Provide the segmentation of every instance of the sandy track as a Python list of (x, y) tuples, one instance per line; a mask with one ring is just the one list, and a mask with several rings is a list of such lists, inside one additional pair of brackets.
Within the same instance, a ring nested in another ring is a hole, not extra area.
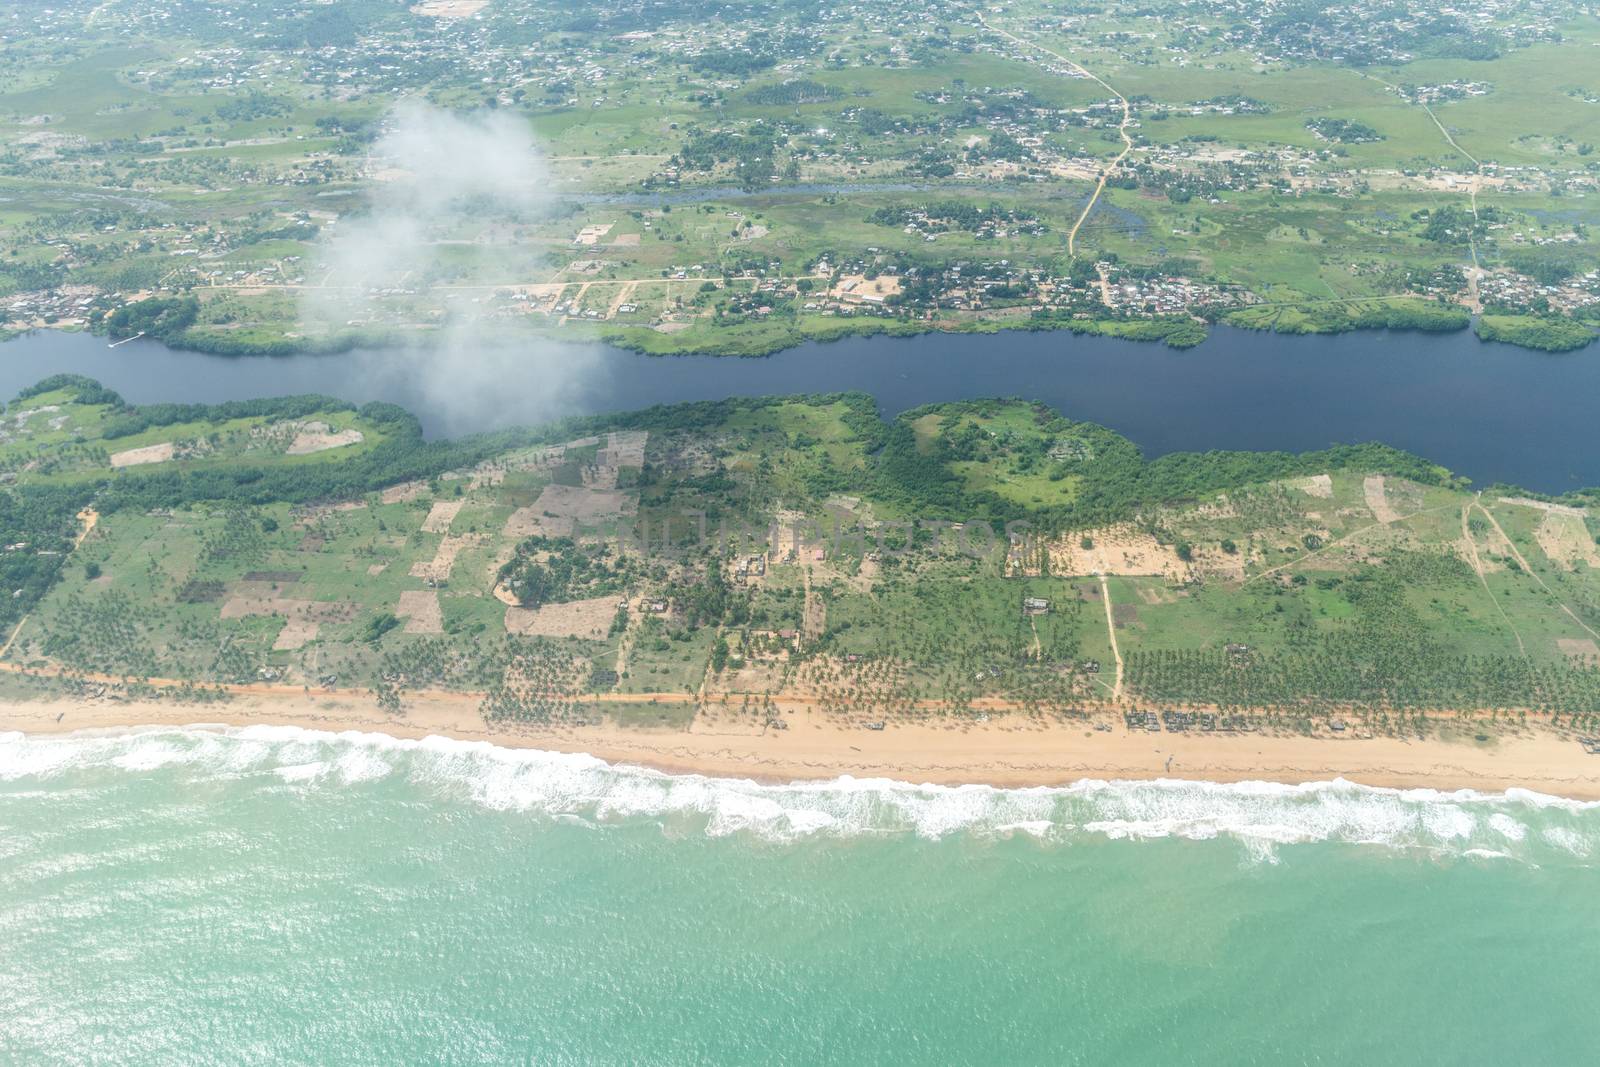
[(1059, 53), (990, 24), (984, 14), (980, 11), (976, 13), (978, 20), (984, 27), (1022, 47), (1042, 53), (1056, 59), (1102, 87), (1118, 101), (1123, 114), (1117, 130), (1123, 142), (1123, 149), (1102, 168), (1092, 194), (1068, 234), (1067, 247), (1069, 258), (1075, 257), (1075, 238), (1093, 210), (1110, 177), (1131, 151), (1135, 144), (1127, 131), (1132, 119), (1131, 110), (1128, 100), (1105, 81), (1082, 65)]

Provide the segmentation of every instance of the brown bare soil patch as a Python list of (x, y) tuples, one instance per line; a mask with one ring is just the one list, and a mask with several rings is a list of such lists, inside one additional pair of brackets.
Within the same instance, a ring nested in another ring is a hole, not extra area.
[(739, 700), (738, 693), (766, 693), (778, 691), (782, 688), (783, 668), (786, 657), (763, 657), (747, 659), (738, 669), (728, 669), (716, 676), (713, 685), (716, 691), (735, 703)]
[(456, 516), (465, 505), (465, 500), (435, 501), (420, 528), (423, 533), (447, 533)]
[(442, 581), (448, 580), (456, 558), (463, 551), (484, 541), (483, 535), (473, 534), (469, 535), (448, 535), (443, 538), (432, 561), (419, 561), (413, 564), (409, 572), (412, 577)]
[(863, 559), (857, 572), (854, 576), (846, 579), (851, 588), (858, 592), (870, 592), (877, 583), (881, 573), (881, 563), (875, 559)]
[(312, 421), (301, 424), (286, 451), (287, 455), (304, 455), (343, 447), (363, 441), (365, 436), (359, 430), (351, 429), (335, 431), (325, 423)]
[(1325, 499), (1332, 498), (1333, 494), (1332, 480), (1330, 474), (1320, 474), (1289, 482), (1292, 486), (1313, 497)]
[(338, 513), (365, 509), (368, 505), (362, 499), (328, 504), (319, 504), (296, 508), (293, 513), (295, 523), (302, 527), (309, 527), (320, 521)]
[(507, 608), (505, 622), (507, 631), (515, 634), (535, 636), (604, 638), (615, 615), (618, 597), (612, 595), (559, 604), (547, 604), (533, 610), (512, 606)]
[(1401, 516), (1391, 504), (1386, 489), (1386, 478), (1381, 475), (1366, 476), (1363, 482), (1363, 493), (1365, 501), (1378, 522), (1387, 524), (1399, 521)]
[(305, 618), (291, 617), (286, 622), (274, 642), (273, 649), (280, 651), (291, 651), (300, 649), (318, 636), (320, 626), (318, 622)]
[(165, 442), (117, 452), (109, 456), (109, 463), (114, 468), (122, 468), (139, 465), (166, 462), (174, 458), (176, 446), (174, 442)]
[(642, 467), (648, 435), (645, 431), (625, 431), (608, 434), (605, 445), (597, 453), (597, 463), (604, 466), (623, 467)]
[(897, 276), (882, 275), (871, 280), (862, 275), (850, 275), (842, 277), (829, 293), (830, 297), (845, 303), (884, 303), (890, 297), (898, 294), (901, 290), (901, 281)]
[(535, 504), (519, 509), (509, 517), (503, 531), (505, 537), (518, 539), (534, 535), (555, 536), (569, 536), (578, 525), (592, 526), (633, 513), (637, 510), (637, 496), (627, 491), (556, 485), (549, 485), (544, 488)]
[(1187, 581), (1191, 574), (1190, 567), (1178, 558), (1174, 546), (1160, 544), (1153, 536), (1129, 524), (1088, 531), (1091, 547), (1086, 549), (1082, 545), (1083, 534), (1072, 535), (1051, 543), (1049, 547), (1051, 573), (1073, 575), (1100, 574), (1124, 576), (1155, 575), (1175, 581)]
[(529, 505), (515, 510), (508, 518), (502, 530), (503, 537), (519, 541), (543, 532), (538, 507)]
[(404, 630), (408, 633), (442, 633), (442, 612), (437, 593), (433, 590), (408, 590), (401, 592), (395, 612), (396, 616), (407, 620)]
[(1576, 570), (1580, 563), (1592, 568), (1600, 568), (1600, 552), (1589, 534), (1580, 510), (1551, 508), (1546, 510), (1535, 532), (1536, 540), (1540, 548), (1549, 559), (1566, 570)]
[(427, 483), (420, 481), (409, 481), (392, 486), (382, 491), (380, 499), (383, 504), (392, 504), (411, 501), (417, 499), (427, 491)]
[(604, 491), (615, 490), (619, 483), (619, 468), (612, 466), (586, 465), (581, 472), (582, 483), (585, 488)]
[(1600, 664), (1600, 646), (1592, 639), (1559, 638), (1556, 642), (1559, 651), (1570, 659), (1579, 660), (1592, 664)]

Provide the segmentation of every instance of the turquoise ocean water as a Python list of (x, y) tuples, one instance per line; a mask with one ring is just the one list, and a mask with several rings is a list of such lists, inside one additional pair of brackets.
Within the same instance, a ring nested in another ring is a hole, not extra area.
[(665, 775), (567, 756), (458, 743), (254, 728), (224, 731), (164, 729), (55, 739), (0, 735), (0, 1063), (38, 1063), (1346, 1063), (1594, 1063), (1596, 989), (1600, 987), (1600, 808), (1531, 794), (1405, 793), (1333, 783), (1316, 786), (1090, 783), (1049, 790), (950, 789), (861, 781), (783, 787)]

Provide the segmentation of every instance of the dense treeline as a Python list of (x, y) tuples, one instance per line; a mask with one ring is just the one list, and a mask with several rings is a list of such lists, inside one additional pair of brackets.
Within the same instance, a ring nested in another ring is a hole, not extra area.
[(981, 206), (967, 202), (950, 200), (931, 203), (918, 207), (901, 205), (881, 207), (867, 217), (867, 222), (892, 227), (901, 227), (917, 219), (946, 224), (963, 231), (976, 231), (987, 225), (1010, 224), (1038, 225), (1037, 220), (1010, 210), (997, 203)]
[[(959, 436), (946, 432), (920, 448), (910, 423), (933, 410), (949, 412), (974, 409), (973, 403), (911, 410), (903, 414), (882, 434), (883, 447), (872, 459), (873, 487), (879, 495), (916, 509), (958, 519), (977, 518), (993, 521), (1028, 520), (1040, 525), (1062, 528), (1088, 527), (1129, 520), (1143, 508), (1200, 499), (1223, 490), (1259, 482), (1318, 473), (1332, 469), (1380, 472), (1434, 485), (1450, 484), (1450, 472), (1417, 456), (1379, 444), (1344, 445), (1309, 453), (1227, 451), (1167, 454), (1149, 462), (1131, 441), (1103, 427), (1060, 419), (1060, 431), (1078, 439), (1091, 459), (1062, 466), (1076, 478), (1076, 490), (1057, 503), (1025, 506), (987, 491), (971, 489), (949, 465), (972, 456), (962, 454)], [(1046, 409), (1040, 409), (1040, 417), (1056, 417)]]
[(702, 73), (745, 77), (774, 67), (778, 61), (773, 55), (758, 52), (723, 50), (705, 52), (693, 57), (689, 61), (691, 66)]
[(762, 187), (776, 171), (775, 155), (779, 134), (775, 128), (764, 122), (758, 122), (745, 131), (707, 130), (690, 126), (685, 140), (674, 158), (677, 165), (690, 170), (711, 170), (716, 163), (732, 161), (735, 165), (735, 175), (746, 190)]
[(826, 102), (840, 98), (844, 94), (838, 88), (808, 79), (796, 79), (753, 89), (745, 94), (746, 100), (751, 104), (774, 106), (793, 106)]
[(136, 407), (127, 405), (119, 395), (89, 378), (59, 374), (21, 392), (22, 399), (58, 389), (72, 389), (80, 402), (112, 405), (115, 409), (107, 421), (107, 436), (124, 436), (150, 427), (185, 422), (223, 421), (243, 417), (298, 418), (318, 412), (350, 410), (382, 431), (383, 440), (373, 448), (336, 462), (298, 464), (289, 467), (256, 465), (245, 459), (225, 467), (110, 472), (78, 493), (85, 504), (91, 493), (97, 508), (106, 513), (121, 508), (177, 508), (200, 502), (219, 501), (258, 504), (352, 497), (404, 481), (432, 478), (448, 470), (474, 464), (533, 436), (528, 433), (500, 433), (439, 442), (424, 442), (420, 422), (408, 410), (379, 401), (358, 407), (334, 398), (312, 395), (206, 404), (164, 404)]
[(606, 544), (579, 544), (569, 537), (552, 538), (535, 536), (518, 543), (513, 557), (500, 568), (498, 577), (525, 608), (536, 609), (545, 604), (597, 597), (624, 592), (636, 575), (636, 563)]
[(1275, 308), (1245, 307), (1221, 315), (1229, 324), (1244, 329), (1267, 329), (1286, 334), (1328, 334), (1360, 329), (1412, 330), (1426, 332), (1451, 332), (1467, 328), (1471, 322), (1471, 315), (1465, 307), (1415, 298), (1376, 300), (1311, 303)]
[(1383, 135), (1369, 125), (1353, 120), (1328, 117), (1319, 117), (1306, 121), (1305, 126), (1324, 139), (1338, 143), (1366, 143), (1379, 141), (1384, 139)]
[(1425, 240), (1448, 245), (1465, 245), (1474, 238), (1484, 238), (1487, 234), (1489, 225), (1500, 220), (1499, 214), (1493, 207), (1485, 207), (1474, 210), (1454, 204), (1446, 204), (1436, 208), (1419, 210), (1413, 213), (1412, 218), (1422, 223), (1420, 236)]
[(4, 542), (4, 550), (0, 552), (0, 625), (8, 636), (10, 627), (37, 602), (57, 580), (79, 526), (76, 516), (88, 502), (93, 492), (84, 486), (20, 486), (0, 493), (0, 537)]
[(77, 374), (64, 373), (50, 376), (20, 391), (17, 395), (18, 401), (60, 390), (72, 390), (78, 402), (90, 405), (108, 405), (118, 408), (126, 407), (126, 403), (120, 394), (104, 386), (96, 380)]
[(124, 338), (141, 335), (163, 341), (174, 341), (180, 339), (186, 330), (196, 322), (199, 310), (199, 300), (192, 296), (165, 298), (151, 298), (125, 305), (117, 309), (106, 318), (107, 329), (113, 337)]
[(102, 437), (113, 439), (130, 436), (151, 428), (184, 423), (259, 417), (277, 419), (301, 419), (320, 413), (355, 410), (355, 405), (329, 397), (317, 395), (298, 396), (240, 401), (229, 401), (214, 405), (198, 404), (164, 403), (125, 408), (108, 419), (101, 429)]
[[(644, 429), (665, 432), (713, 428), (740, 414), (792, 402), (843, 406), (843, 420), (865, 452), (874, 490), (886, 498), (955, 516), (1003, 518), (1046, 516), (1067, 523), (1097, 523), (1125, 518), (1140, 506), (1192, 499), (1239, 485), (1340, 468), (1380, 471), (1428, 484), (1448, 484), (1450, 473), (1416, 456), (1378, 444), (1342, 446), (1311, 453), (1257, 452), (1173, 453), (1147, 462), (1133, 443), (1103, 427), (1059, 420), (1086, 443), (1094, 459), (1073, 469), (1079, 488), (1070, 503), (1029, 508), (968, 487), (950, 471), (960, 443), (941, 434), (926, 451), (919, 448), (910, 422), (931, 409), (913, 409), (886, 426), (867, 394), (846, 393), (784, 398), (742, 398), (657, 406), (626, 414), (578, 417), (531, 430), (509, 431), (427, 443), (414, 416), (395, 405), (373, 403), (354, 409), (361, 418), (380, 425), (386, 439), (374, 448), (341, 462), (278, 467), (256, 466), (244, 461), (230, 467), (109, 474), (98, 487), (104, 510), (120, 507), (179, 507), (199, 501), (294, 502), (355, 496), (407, 480), (425, 479), (478, 462), (508, 448), (616, 429)], [(121, 408), (108, 425), (121, 434), (167, 423), (260, 416), (289, 418), (327, 410), (353, 410), (350, 404), (324, 397), (306, 396), (206, 405), (158, 405)], [(122, 399), (90, 380), (60, 377), (42, 382), (27, 394), (70, 386), (109, 403)], [(963, 405), (946, 405), (942, 410), (962, 410)]]
[(1585, 324), (1561, 316), (1505, 315), (1487, 312), (1478, 319), (1476, 331), (1481, 340), (1515, 344), (1527, 348), (1550, 352), (1565, 352), (1585, 347), (1594, 340), (1596, 333)]
[(1120, 315), (1097, 305), (1092, 318), (1079, 319), (1074, 308), (1046, 308), (1031, 312), (1027, 320), (1012, 324), (1011, 328), (1035, 330), (1066, 330), (1076, 334), (1107, 334), (1127, 340), (1163, 343), (1172, 348), (1185, 349), (1194, 347), (1205, 341), (1208, 335), (1206, 326), (1187, 315), (1163, 315), (1151, 317)]

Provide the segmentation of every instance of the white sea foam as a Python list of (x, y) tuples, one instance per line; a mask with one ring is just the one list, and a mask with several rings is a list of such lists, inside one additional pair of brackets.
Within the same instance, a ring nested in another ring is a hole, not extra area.
[(1494, 830), (1510, 840), (1521, 841), (1527, 836), (1527, 826), (1507, 814), (1497, 812), (1489, 817), (1488, 824)]
[(1576, 830), (1566, 826), (1551, 826), (1542, 830), (1541, 836), (1548, 843), (1577, 857), (1586, 857), (1593, 850), (1593, 838), (1583, 835)]
[(591, 824), (649, 821), (715, 836), (742, 834), (772, 840), (893, 833), (936, 840), (953, 834), (1123, 840), (1232, 838), (1258, 859), (1272, 860), (1280, 847), (1309, 842), (1341, 842), (1478, 857), (1593, 856), (1600, 845), (1600, 805), (1515, 789), (1503, 794), (1374, 788), (1341, 780), (1295, 785), (1255, 782), (1228, 784), (1167, 779), (1138, 782), (1088, 779), (1060, 788), (999, 789), (982, 785), (944, 786), (854, 778), (772, 785), (610, 764), (590, 756), (508, 748), (436, 737), (408, 741), (381, 734), (254, 726), (161, 728), (40, 736), (0, 733), (0, 782), (48, 779), (70, 774), (177, 774), (203, 778), (266, 777), (294, 790), (336, 789), (394, 780), (488, 809)]

